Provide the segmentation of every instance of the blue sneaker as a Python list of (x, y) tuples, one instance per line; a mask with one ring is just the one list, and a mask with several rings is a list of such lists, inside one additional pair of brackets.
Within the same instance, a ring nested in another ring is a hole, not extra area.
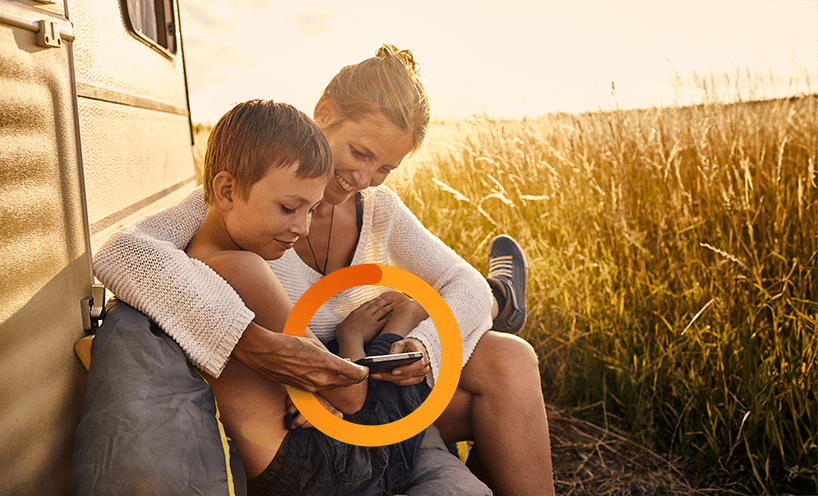
[(516, 333), (524, 326), (526, 319), (526, 288), (528, 272), (528, 264), (523, 250), (514, 239), (506, 235), (499, 235), (492, 240), (489, 245), (488, 268), (487, 280), (498, 302), (499, 311), (497, 316), (494, 320), (492, 329), (503, 332)]

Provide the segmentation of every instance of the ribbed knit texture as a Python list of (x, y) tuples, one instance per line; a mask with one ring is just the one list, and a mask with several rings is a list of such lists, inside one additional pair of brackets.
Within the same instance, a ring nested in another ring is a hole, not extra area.
[(118, 230), (104, 243), (94, 257), (95, 276), (121, 300), (138, 309), (152, 319), (176, 341), (194, 365), (214, 376), (220, 375), (234, 347), (254, 316), (230, 285), (208, 266), (187, 256), (184, 250), (203, 221), (207, 210), (201, 187), (177, 203)]
[[(94, 260), (96, 276), (122, 300), (148, 315), (179, 343), (192, 362), (214, 376), (219, 375), (241, 334), (254, 316), (228, 284), (206, 265), (187, 257), (183, 251), (203, 221), (206, 211), (201, 188), (197, 188), (182, 201), (118, 231), (104, 244)], [(484, 277), (426, 229), (391, 190), (382, 186), (364, 190), (364, 220), (352, 265), (375, 263), (394, 266), (411, 272), (430, 284), (447, 302), (458, 324), (463, 343), (462, 365), (466, 364), (480, 338), (491, 325), (490, 309), (491, 293)], [(388, 289), (380, 286), (359, 286), (335, 295), (313, 316), (309, 327), (321, 340), (333, 339), (336, 325), (358, 306)], [(295, 301), (322, 276), (305, 264), (292, 249), (279, 259), (269, 262), (291, 300)], [(440, 370), (441, 350), (439, 337), (431, 319), (427, 319), (408, 335), (425, 344), (431, 362), (432, 374), (427, 379), (431, 387)]]

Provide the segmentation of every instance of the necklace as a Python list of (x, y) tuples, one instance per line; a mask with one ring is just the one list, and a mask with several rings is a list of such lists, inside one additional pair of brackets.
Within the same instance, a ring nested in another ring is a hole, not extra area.
[(332, 206), (327, 246), (325, 257), (325, 261), (324, 266), (322, 271), (318, 265), (316, 256), (312, 246), (310, 242), (309, 235), (306, 236), (306, 239), (311, 252), (316, 270), (320, 273), (325, 276), (327, 268), (328, 261), (328, 257), (330, 249), (332, 230), (334, 218), (335, 205)]

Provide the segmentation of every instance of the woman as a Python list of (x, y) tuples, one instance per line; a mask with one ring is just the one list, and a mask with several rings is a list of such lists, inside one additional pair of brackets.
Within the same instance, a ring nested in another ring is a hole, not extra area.
[[(463, 368), (458, 388), (450, 404), (435, 424), (445, 441), (475, 440), (467, 465), (498, 494), (553, 494), (549, 437), (536, 354), (528, 343), (513, 334), (488, 330), (497, 314), (519, 327), (524, 316), (524, 259), (511, 238), (500, 238), (493, 244), (490, 256), (491, 289), (484, 278), (420, 224), (392, 191), (380, 185), (408, 154), (421, 146), (429, 121), (429, 104), (411, 53), (385, 44), (374, 57), (344, 68), (332, 79), (315, 108), (314, 118), (331, 145), (335, 172), (312, 219), (309, 235), (298, 239), (282, 258), (270, 264), (293, 302), (321, 276), (354, 264), (379, 263), (401, 267), (424, 279), (442, 295), (456, 317), (463, 341)], [(212, 278), (208, 268), (187, 259), (182, 251), (204, 218), (204, 204), (198, 191), (177, 205), (120, 231), (109, 239), (94, 259), (97, 277), (122, 299), (148, 314), (179, 342), (193, 363), (218, 376), (229, 355), (262, 372), (271, 366), (264, 330), (249, 322), (254, 318), (225, 283), (220, 294), (203, 296), (196, 288), (195, 278)], [(440, 367), (440, 341), (431, 320), (425, 320), (390, 351), (422, 351), (426, 357), (415, 364), (372, 377), (407, 385), (427, 379), (432, 386)], [(335, 296), (314, 316), (309, 328), (322, 340), (330, 339), (344, 316), (379, 295), (383, 288), (362, 285)], [(140, 262), (130, 268), (120, 265), (125, 252)]]

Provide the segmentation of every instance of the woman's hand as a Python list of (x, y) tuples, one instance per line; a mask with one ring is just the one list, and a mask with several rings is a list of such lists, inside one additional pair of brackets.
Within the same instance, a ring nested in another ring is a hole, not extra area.
[[(288, 412), (294, 416), (292, 424), (290, 428), (292, 429), (301, 428), (314, 428), (314, 426), (300, 413), (289, 395), (286, 397), (286, 405)], [(320, 394), (316, 393), (314, 395), (320, 404), (336, 417), (343, 419), (344, 416), (342, 412), (338, 410), (323, 397)]]
[(348, 387), (363, 381), (368, 375), (367, 369), (335, 355), (326, 350), (318, 340), (272, 332), (265, 329), (251, 322), (234, 349), (231, 357), (236, 359), (268, 379), (311, 392), (338, 387)]
[(393, 343), (390, 350), (390, 354), (417, 351), (423, 352), (423, 358), (411, 364), (395, 368), (391, 372), (374, 374), (371, 375), (372, 379), (389, 381), (401, 386), (413, 385), (421, 382), (431, 370), (427, 352), (425, 347), (420, 340), (413, 338), (407, 338)]

